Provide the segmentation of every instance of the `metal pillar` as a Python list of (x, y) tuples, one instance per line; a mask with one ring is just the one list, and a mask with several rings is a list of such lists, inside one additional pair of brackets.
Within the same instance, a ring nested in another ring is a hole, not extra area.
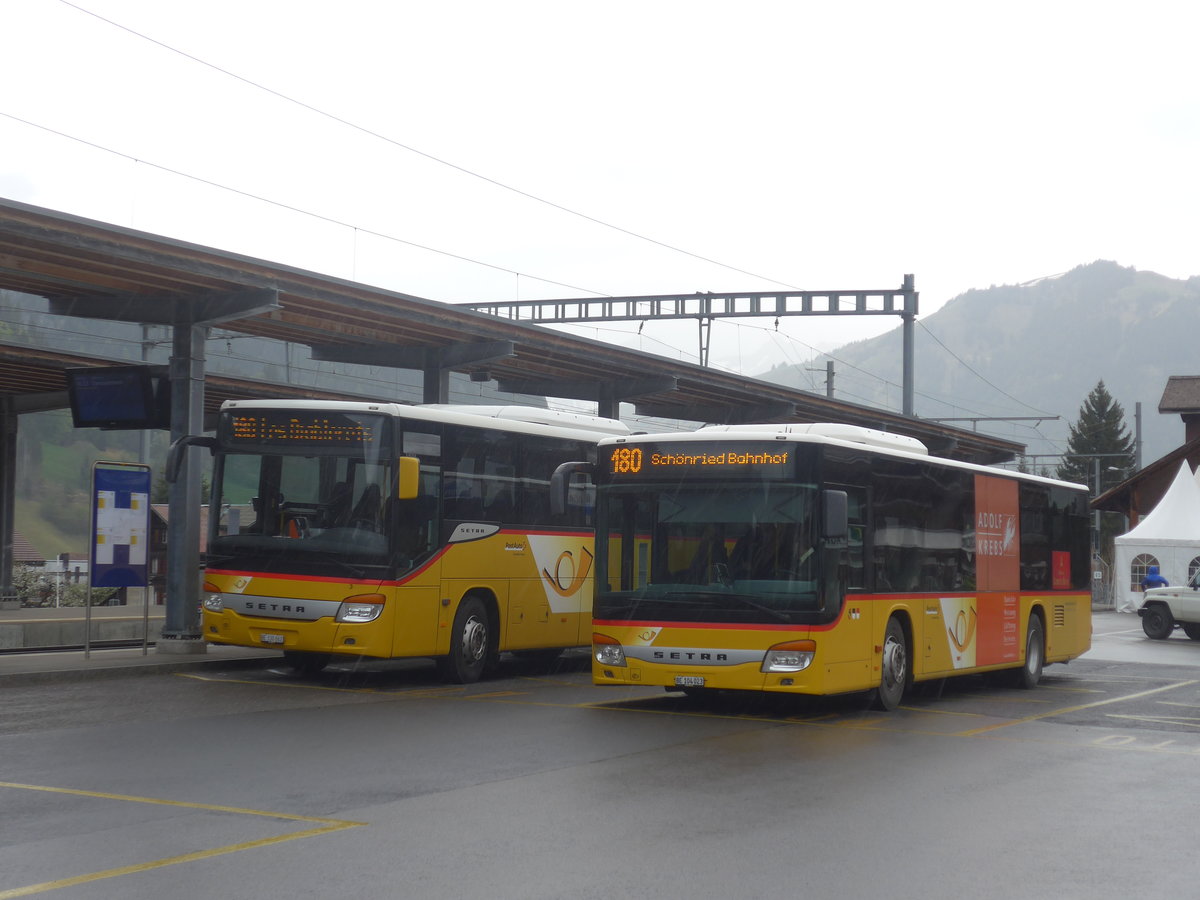
[(914, 365), (915, 321), (918, 305), (918, 296), (914, 288), (914, 275), (906, 274), (903, 281), (904, 303), (904, 311), (902, 315), (903, 349), (903, 386), (902, 413), (910, 417), (914, 416)]
[[(193, 449), (186, 451), (181, 477), (170, 483), (168, 496), (170, 537), (167, 550), (166, 603), (162, 638), (156, 646), (159, 653), (204, 653), (206, 649), (200, 628), (200, 580), (199, 525), (201, 501), (202, 457)], [(171, 390), (171, 441), (189, 435), (200, 435), (203, 431), (204, 372), (206, 328), (187, 320), (173, 326), (173, 348), (169, 367)]]
[(430, 404), (445, 404), (449, 402), (449, 387), (450, 369), (442, 366), (439, 354), (433, 353), (434, 361), (426, 365), (423, 370), (423, 403)]
[(613, 419), (619, 419), (620, 399), (613, 385), (608, 383), (603, 383), (598, 386), (597, 411), (597, 416)]
[(15, 527), (14, 515), (17, 451), (18, 416), (12, 400), (7, 398), (0, 400), (0, 608), (17, 603), (13, 585), (13, 569), (14, 561), (13, 538)]

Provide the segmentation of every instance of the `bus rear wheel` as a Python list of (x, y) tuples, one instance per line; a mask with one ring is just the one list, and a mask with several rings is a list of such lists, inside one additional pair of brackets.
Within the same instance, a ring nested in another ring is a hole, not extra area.
[(891, 712), (898, 707), (906, 689), (909, 675), (907, 638), (903, 627), (897, 618), (892, 617), (887, 624), (884, 637), (880, 670), (880, 685), (875, 689), (872, 704), (875, 708)]
[(494, 664), (497, 654), (494, 648), (497, 643), (492, 633), (492, 627), (485, 605), (481, 599), (475, 596), (467, 596), (460, 604), (455, 616), (451, 636), (450, 654), (437, 660), (439, 672), (444, 680), (454, 683), (472, 683), (480, 680)]
[(1018, 669), (1014, 670), (1014, 684), (1023, 689), (1033, 689), (1038, 685), (1041, 676), (1044, 663), (1044, 631), (1040, 617), (1031, 612), (1028, 621), (1024, 664)]

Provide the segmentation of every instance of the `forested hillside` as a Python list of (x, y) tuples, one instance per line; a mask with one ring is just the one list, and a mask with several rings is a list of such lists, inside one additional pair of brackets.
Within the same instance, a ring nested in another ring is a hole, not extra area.
[[(88, 547), (87, 537), (90, 526), (90, 506), (88, 499), (92, 467), (96, 460), (137, 462), (139, 453), (140, 433), (104, 431), (97, 429), (74, 429), (69, 410), (21, 416), (18, 436), (15, 526), (43, 556), (52, 557), (64, 552), (86, 554)], [(165, 431), (152, 434), (150, 446), (153, 460), (165, 457), (167, 440)]]
[[(1178, 415), (1160, 415), (1156, 409), (1169, 375), (1200, 374), (1200, 360), (1191, 346), (1200, 334), (1200, 277), (1182, 281), (1101, 261), (1028, 284), (999, 286), (965, 292), (928, 316), (919, 316), (915, 334), (915, 414), (921, 417), (971, 419), (1008, 417), (1014, 421), (949, 422), (1025, 443), (1031, 455), (1041, 456), (1064, 451), (1068, 425), (1075, 421), (1086, 396), (1101, 380), (1124, 409), (1128, 428), (1133, 432), (1135, 404), (1142, 403), (1143, 463), (1151, 462), (1183, 442), (1183, 426)], [(902, 345), (900, 328), (883, 335), (834, 350), (835, 396), (846, 401), (897, 410), (901, 409)], [(756, 377), (817, 391), (811, 370), (823, 368), (826, 356), (806, 366), (780, 366)], [(1028, 418), (1059, 415), (1059, 421), (1028, 422)]]

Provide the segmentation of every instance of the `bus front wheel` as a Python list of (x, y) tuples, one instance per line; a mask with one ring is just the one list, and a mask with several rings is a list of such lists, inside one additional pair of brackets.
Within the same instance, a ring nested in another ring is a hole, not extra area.
[(1028, 621), (1024, 664), (1018, 669), (1014, 670), (1014, 682), (1016, 686), (1025, 689), (1033, 689), (1039, 684), (1044, 662), (1044, 631), (1040, 617), (1031, 612)]
[(492, 634), (492, 626), (483, 601), (477, 597), (468, 596), (460, 604), (455, 616), (451, 636), (450, 654), (438, 660), (439, 672), (445, 680), (455, 683), (471, 683), (480, 680), (495, 660), (496, 654), (493, 648), (496, 643)]
[(880, 683), (873, 698), (873, 706), (878, 709), (890, 711), (898, 707), (907, 686), (909, 676), (907, 640), (904, 629), (899, 620), (893, 616), (888, 623), (883, 640), (880, 670)]

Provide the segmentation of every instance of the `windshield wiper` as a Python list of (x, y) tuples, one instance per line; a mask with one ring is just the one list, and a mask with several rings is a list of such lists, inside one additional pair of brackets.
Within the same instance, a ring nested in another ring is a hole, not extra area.
[(792, 623), (791, 615), (761, 604), (749, 598), (745, 595), (731, 592), (696, 592), (686, 595), (690, 598), (717, 601), (733, 600), (745, 607), (750, 608), (768, 615), (781, 622)]

